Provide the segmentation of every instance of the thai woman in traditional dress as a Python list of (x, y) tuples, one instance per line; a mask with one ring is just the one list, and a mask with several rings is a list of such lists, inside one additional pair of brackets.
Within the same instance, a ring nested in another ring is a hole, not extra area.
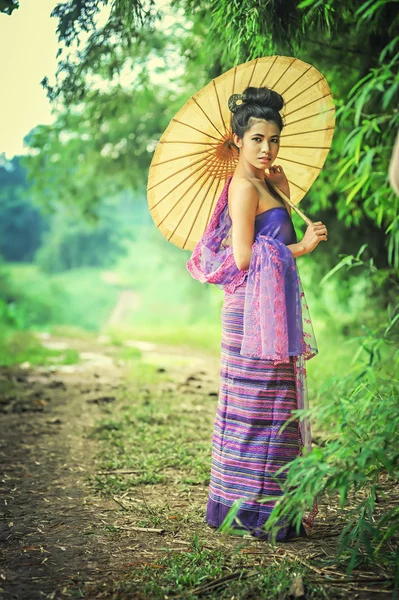
[[(296, 264), (297, 258), (314, 250), (321, 241), (327, 240), (327, 227), (320, 221), (310, 224), (299, 242), (291, 218), (291, 209), (274, 188), (290, 197), (290, 188), (282, 167), (275, 162), (278, 157), (283, 122), (279, 111), (283, 108), (283, 97), (269, 88), (248, 87), (242, 94), (234, 94), (229, 99), (229, 107), (232, 114), (231, 126), (239, 157), (234, 173), (228, 178), (208, 226), (187, 264), (188, 271), (200, 281), (213, 283), (223, 288), (220, 388), (213, 435), (211, 476), (205, 521), (212, 527), (220, 527), (235, 499), (243, 499), (234, 524), (259, 538), (269, 538), (264, 527), (276, 501), (267, 501), (267, 496), (276, 497), (283, 493), (281, 486), (286, 479), (285, 470), (276, 476), (276, 471), (302, 453), (303, 448), (312, 449), (309, 420), (292, 419), (292, 410), (307, 407), (307, 395), (305, 362), (318, 352), (309, 313)], [(282, 541), (307, 535), (305, 526), (312, 526), (318, 509), (316, 501), (309, 516), (302, 521), (299, 534), (291, 522), (282, 522), (276, 539)]]

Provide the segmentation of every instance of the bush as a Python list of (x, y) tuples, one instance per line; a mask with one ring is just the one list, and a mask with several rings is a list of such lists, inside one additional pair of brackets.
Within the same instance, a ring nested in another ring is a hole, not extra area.
[[(399, 588), (399, 506), (384, 502), (386, 489), (396, 489), (399, 483), (399, 380), (394, 370), (399, 355), (398, 342), (399, 304), (388, 303), (385, 324), (363, 325), (361, 334), (356, 337), (359, 347), (346, 377), (339, 375), (323, 386), (319, 396), (325, 399), (311, 409), (293, 411), (292, 420), (311, 414), (319, 429), (329, 433), (324, 446), (315, 448), (309, 453), (299, 456), (276, 472), (276, 476), (285, 469), (287, 477), (282, 489), (284, 493), (277, 500), (265, 527), (274, 543), (281, 520), (293, 520), (298, 528), (304, 515), (317, 497), (329, 496), (338, 497), (341, 509), (345, 509), (346, 526), (341, 530), (336, 560), (349, 558), (347, 570), (348, 574), (362, 562), (366, 561), (390, 568), (395, 578), (395, 586)], [(228, 532), (239, 507), (239, 502), (229, 512), (221, 528)], [(366, 265), (357, 257), (347, 257), (342, 263), (350, 267)], [(370, 278), (375, 270), (371, 262), (368, 266)], [(392, 280), (392, 285), (397, 285), (396, 298), (398, 297), (399, 285)], [(269, 495), (264, 501), (271, 500)]]

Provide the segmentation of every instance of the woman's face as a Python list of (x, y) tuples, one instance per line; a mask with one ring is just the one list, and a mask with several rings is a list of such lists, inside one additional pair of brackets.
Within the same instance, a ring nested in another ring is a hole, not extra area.
[(235, 134), (233, 136), (236, 146), (240, 148), (240, 161), (243, 160), (250, 166), (262, 177), (264, 170), (272, 165), (277, 156), (279, 149), (280, 130), (277, 124), (273, 121), (265, 121), (264, 119), (255, 121), (245, 133), (242, 139)]

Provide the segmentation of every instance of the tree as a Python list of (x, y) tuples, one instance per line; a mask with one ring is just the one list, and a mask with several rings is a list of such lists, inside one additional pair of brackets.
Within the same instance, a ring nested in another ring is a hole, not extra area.
[(144, 33), (141, 44), (133, 44), (130, 52), (119, 52), (120, 74), (114, 72), (113, 58), (105, 56), (96, 71), (92, 71), (85, 81), (85, 94), (77, 103), (59, 106), (58, 117), (51, 126), (39, 126), (32, 130), (25, 140), (32, 150), (24, 161), (29, 171), (35, 198), (49, 210), (55, 202), (79, 205), (84, 215), (95, 215), (96, 206), (104, 195), (113, 196), (125, 189), (136, 190), (141, 194), (145, 193), (148, 168), (157, 142), (172, 116), (190, 95), (190, 91), (194, 84), (185, 79), (186, 89), (172, 76), (163, 77), (163, 82), (157, 85), (150, 80), (150, 64), (160, 64), (155, 71), (158, 76), (172, 71), (180, 57), (180, 44), (185, 44), (180, 24), (176, 24), (167, 32)]
[(31, 261), (41, 242), (41, 237), (47, 226), (45, 219), (36, 206), (32, 202), (31, 193), (26, 178), (26, 170), (22, 167), (20, 157), (15, 156), (12, 160), (7, 160), (3, 154), (0, 158), (0, 256), (7, 261)]
[(0, 13), (5, 13), (3, 14), (11, 15), (14, 10), (18, 8), (19, 8), (19, 4), (18, 0), (0, 0)]
[(96, 223), (89, 223), (79, 218), (61, 204), (57, 208), (57, 212), (51, 217), (49, 231), (45, 234), (42, 245), (36, 254), (35, 260), (43, 271), (49, 273), (56, 273), (76, 268), (87, 267), (112, 267), (120, 256), (125, 255), (125, 240), (132, 237), (132, 231), (121, 202), (118, 206), (103, 201), (98, 207), (98, 217)]
[[(171, 4), (176, 14), (183, 12), (191, 27), (168, 41), (180, 50), (187, 74), (180, 79), (187, 92), (170, 104), (166, 99), (162, 114), (165, 118), (154, 135), (154, 140), (159, 136), (168, 120), (189, 95), (199, 89), (211, 78), (236, 64), (267, 54), (292, 54), (318, 68), (327, 78), (337, 104), (337, 126), (332, 149), (325, 168), (310, 192), (311, 206), (310, 215), (319, 215), (322, 210), (329, 210), (348, 228), (368, 228), (370, 222), (374, 223), (373, 237), (383, 237), (389, 262), (397, 269), (399, 265), (399, 227), (398, 206), (387, 176), (389, 160), (399, 123), (398, 101), (399, 93), (399, 77), (396, 67), (399, 46), (397, 1), (393, 0), (354, 0), (350, 2), (313, 0), (278, 2), (211, 0), (174, 0)], [(157, 24), (161, 14), (152, 1), (143, 4), (137, 0), (117, 0), (112, 4), (105, 25), (100, 25), (99, 14), (109, 4), (104, 0), (75, 0), (58, 5), (53, 14), (59, 17), (59, 37), (66, 47), (62, 50), (56, 84), (45, 82), (52, 97), (71, 107), (90, 101), (93, 88), (93, 77), (114, 81), (129, 64), (143, 66), (151, 45), (157, 46), (162, 38), (157, 32)], [(97, 93), (98, 107), (97, 115), (101, 119), (111, 98)], [(88, 39), (77, 55), (66, 52), (83, 38), (83, 33)], [(152, 106), (160, 92), (159, 88), (147, 96), (149, 115)], [(127, 162), (116, 161), (114, 167), (123, 169)], [(148, 165), (150, 157), (148, 152), (140, 166)], [(94, 146), (93, 153), (100, 152), (104, 146)]]

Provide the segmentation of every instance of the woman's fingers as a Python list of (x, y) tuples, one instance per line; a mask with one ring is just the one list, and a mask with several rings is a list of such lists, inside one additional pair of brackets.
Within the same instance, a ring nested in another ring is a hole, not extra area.
[(328, 237), (328, 232), (326, 226), (320, 221), (318, 222), (313, 223), (313, 231), (317, 237), (327, 241)]

